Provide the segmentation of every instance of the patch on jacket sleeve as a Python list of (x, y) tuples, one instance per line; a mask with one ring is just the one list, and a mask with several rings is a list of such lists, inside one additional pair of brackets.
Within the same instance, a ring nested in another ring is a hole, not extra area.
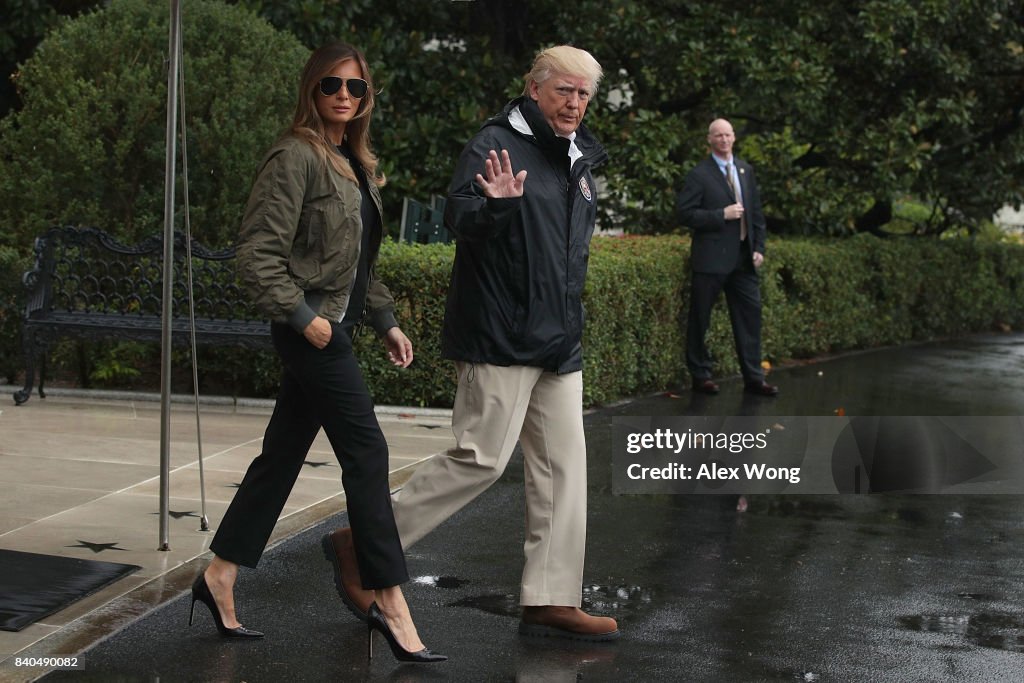
[(581, 177), (579, 183), (580, 190), (583, 196), (588, 202), (592, 202), (592, 195), (591, 190), (587, 181), (585, 177)]

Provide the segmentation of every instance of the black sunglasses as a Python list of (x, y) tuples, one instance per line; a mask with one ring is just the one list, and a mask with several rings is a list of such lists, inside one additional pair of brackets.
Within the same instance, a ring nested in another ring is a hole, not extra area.
[(325, 96), (330, 96), (335, 94), (341, 89), (343, 82), (350, 96), (357, 99), (364, 97), (368, 89), (368, 85), (367, 81), (357, 78), (351, 78), (345, 79), (335, 76), (330, 76), (320, 79), (319, 84), (320, 93)]

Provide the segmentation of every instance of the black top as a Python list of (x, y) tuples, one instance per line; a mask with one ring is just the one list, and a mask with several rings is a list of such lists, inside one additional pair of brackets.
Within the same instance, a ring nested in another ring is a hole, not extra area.
[(379, 217), (370, 194), (365, 174), (358, 171), (361, 167), (347, 143), (343, 142), (337, 149), (349, 162), (359, 180), (361, 195), (361, 204), (360, 209), (362, 228), (360, 253), (355, 282), (353, 284), (347, 308), (342, 321), (344, 327), (351, 329), (357, 326), (363, 318), (369, 281), (369, 260), (371, 249), (370, 243), (371, 237), (378, 229)]

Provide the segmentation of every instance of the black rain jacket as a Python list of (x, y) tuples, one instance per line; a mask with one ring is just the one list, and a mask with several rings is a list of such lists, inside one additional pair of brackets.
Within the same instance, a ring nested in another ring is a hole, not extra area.
[[(582, 369), (581, 343), (584, 321), (582, 297), (589, 256), (589, 246), (595, 225), (597, 190), (592, 171), (608, 159), (604, 149), (582, 124), (577, 130), (575, 144), (584, 155), (570, 167), (568, 139), (556, 136), (532, 98), (520, 97), (510, 102), (500, 114), (488, 120), (463, 149), (451, 184), (445, 211), (446, 227), (456, 235), (457, 244), (443, 327), (442, 356), (446, 359), (503, 366), (530, 365), (561, 374)], [(484, 161), (491, 150), (508, 150), (513, 171), (528, 170), (522, 198), (486, 198), (474, 178), (484, 172)], [(517, 105), (534, 135), (524, 135), (512, 127), (508, 116)]]

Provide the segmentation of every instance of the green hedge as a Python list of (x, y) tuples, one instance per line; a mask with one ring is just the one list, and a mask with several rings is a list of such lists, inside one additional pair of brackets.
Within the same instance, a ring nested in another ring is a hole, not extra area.
[(24, 363), (21, 348), (21, 323), (26, 299), (22, 293), (21, 276), (29, 267), (31, 260), (20, 255), (13, 249), (0, 246), (0, 378), (13, 382)]
[[(1024, 329), (1024, 245), (966, 240), (880, 239), (867, 235), (845, 240), (774, 240), (762, 272), (764, 311), (763, 351), (770, 364), (836, 352), (998, 329)], [(640, 237), (594, 238), (585, 298), (584, 381), (586, 404), (593, 405), (675, 386), (687, 380), (683, 352), (682, 314), (688, 307), (688, 237)], [(361, 341), (367, 377), (378, 403), (406, 405), (450, 405), (455, 386), (450, 365), (438, 361), (439, 335), (453, 247), (436, 245), (408, 247), (391, 244), (384, 249), (379, 272), (395, 294), (403, 327), (416, 346), (417, 364), (408, 371), (398, 371), (385, 364), (381, 347), (368, 335)], [(714, 311), (708, 342), (720, 375), (739, 372), (724, 297)]]
[[(808, 357), (832, 352), (999, 329), (1024, 328), (1024, 245), (967, 240), (880, 239), (866, 235), (843, 241), (788, 240), (772, 243), (763, 276), (764, 324), (764, 352), (769, 361)], [(717, 353), (727, 373), (739, 370), (731, 353)], [(718, 329), (727, 329), (727, 320), (718, 319)]]
[[(685, 255), (685, 243), (679, 238), (595, 238), (584, 299), (587, 313), (584, 343), (584, 396), (588, 404), (604, 403), (645, 391), (661, 388), (678, 378), (682, 360), (682, 338), (677, 324), (665, 322), (678, 319), (680, 284)], [(427, 406), (450, 406), (454, 397), (455, 375), (452, 364), (440, 360), (440, 333), (454, 250), (454, 245), (402, 245), (386, 243), (376, 272), (395, 295), (398, 318), (405, 333), (413, 340), (416, 363), (404, 371), (385, 362), (383, 348), (368, 332), (357, 341), (364, 372), (376, 401), (381, 404)]]
[[(968, 240), (879, 239), (863, 236), (845, 240), (773, 240), (761, 275), (764, 310), (763, 347), (766, 361), (773, 363), (841, 351), (998, 329), (1024, 329), (1024, 245)], [(686, 380), (680, 319), (688, 304), (688, 237), (603, 237), (594, 239), (585, 299), (587, 314), (584, 341), (585, 403), (594, 405), (676, 386)], [(382, 346), (367, 329), (356, 343), (367, 381), (378, 404), (450, 407), (455, 387), (453, 367), (439, 358), (440, 333), (454, 245), (404, 245), (384, 243), (377, 272), (395, 295), (401, 325), (414, 344), (416, 363), (403, 371), (388, 364)], [(276, 360), (270, 355), (239, 354), (233, 349), (202, 350), (199, 365), (206, 392), (273, 396), (277, 379)], [(713, 314), (708, 343), (722, 376), (738, 372), (724, 299)], [(10, 290), (18, 277), (0, 281), (0, 360), (18, 357), (17, 336), (11, 325), (14, 299)], [(188, 372), (178, 371), (179, 391), (190, 391)], [(14, 254), (0, 251), (0, 263), (15, 264)], [(184, 354), (178, 368), (188, 368)], [(68, 364), (77, 355), (65, 352)], [(64, 378), (81, 374), (65, 370)]]
[(356, 343), (356, 352), (375, 401), (380, 404), (415, 406), (451, 406), (455, 388), (455, 375), (453, 365), (440, 359), (440, 342), (446, 295), (455, 249), (454, 245), (439, 244), (425, 245), (407, 245), (388, 241), (382, 245), (380, 258), (375, 272), (389, 288), (396, 301), (396, 316), (403, 331), (412, 341), (415, 360), (409, 368), (399, 369), (387, 361), (384, 348), (369, 327), (364, 327)]
[(584, 336), (584, 397), (587, 404), (604, 403), (643, 392), (663, 388), (680, 379), (683, 365), (683, 340), (679, 322), (688, 242), (676, 237), (626, 237), (617, 238), (597, 238), (593, 240), (584, 299), (587, 315)]

